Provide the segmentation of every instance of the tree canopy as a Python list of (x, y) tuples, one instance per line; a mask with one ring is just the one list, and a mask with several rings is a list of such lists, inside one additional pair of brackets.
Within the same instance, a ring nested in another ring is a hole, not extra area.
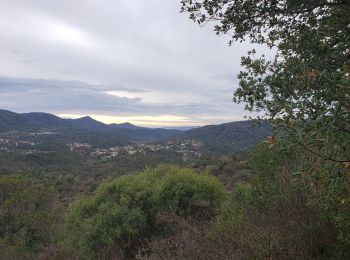
[(250, 51), (247, 57), (242, 58), (243, 71), (239, 74), (240, 83), (234, 94), (234, 101), (238, 103), (242, 102), (246, 104), (246, 110), (263, 113), (263, 117), (271, 119), (279, 126), (283, 126), (290, 135), (311, 152), (331, 161), (349, 163), (350, 133), (350, 0), (314, 0), (310, 1), (294, 0), (206, 0), (200, 1), (182, 0), (182, 11), (190, 12), (190, 18), (202, 25), (211, 22), (215, 22), (215, 30), (217, 34), (228, 34), (232, 36), (230, 43), (237, 40), (249, 40), (254, 43), (265, 44), (276, 51), (276, 55), (272, 60), (265, 57), (255, 57), (255, 50)]

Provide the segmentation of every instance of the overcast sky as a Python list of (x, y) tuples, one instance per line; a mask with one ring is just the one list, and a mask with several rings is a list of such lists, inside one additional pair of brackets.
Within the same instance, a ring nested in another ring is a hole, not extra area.
[(237, 105), (232, 102), (232, 94), (238, 83), (236, 77), (240, 69), (240, 59), (252, 46), (246, 43), (228, 47), (228, 38), (224, 36), (216, 37), (211, 24), (202, 29), (188, 19), (188, 14), (179, 14), (181, 0), (15, 0), (0, 0), (0, 108), (20, 112), (43, 111), (66, 117), (74, 117), (89, 115), (105, 123), (130, 121), (135, 124), (148, 126), (195, 125), (215, 124), (243, 119), (248, 113), (244, 111), (242, 105)]

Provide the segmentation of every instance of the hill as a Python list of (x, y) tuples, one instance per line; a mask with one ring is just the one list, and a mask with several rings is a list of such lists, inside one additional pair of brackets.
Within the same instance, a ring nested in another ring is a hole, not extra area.
[(184, 132), (177, 136), (176, 136), (175, 140), (179, 141), (187, 139), (195, 139), (200, 141), (205, 144), (205, 149), (210, 153), (218, 154), (235, 152), (246, 149), (250, 148), (260, 141), (264, 140), (267, 136), (271, 134), (271, 130), (269, 124), (265, 122), (257, 126), (254, 126), (252, 121), (239, 121), (217, 125), (210, 125), (202, 127), (192, 129)]
[[(32, 132), (37, 132), (45, 130), (53, 130), (60, 134), (61, 138), (71, 141), (88, 142), (97, 145), (103, 146), (112, 144), (117, 145), (126, 144), (132, 142), (145, 142), (156, 141), (160, 139), (168, 138), (182, 132), (178, 130), (171, 130), (163, 129), (138, 127), (129, 123), (117, 124), (110, 124), (110, 125), (99, 122), (88, 116), (76, 119), (64, 119), (48, 113), (26, 113), (20, 114), (5, 110), (0, 110), (0, 133), (3, 133), (11, 131)], [(57, 138), (57, 135), (49, 139)]]
[[(26, 113), (20, 114), (5, 110), (0, 110), (0, 134), (8, 132), (15, 131), (33, 134), (30, 138), (26, 137), (27, 142), (39, 143), (44, 150), (58, 150), (70, 143), (78, 142), (81, 143), (87, 143), (95, 147), (107, 147), (128, 145), (134, 143), (162, 143), (169, 141), (183, 142), (186, 140), (194, 140), (201, 141), (204, 145), (201, 151), (213, 154), (222, 154), (235, 152), (247, 149), (253, 146), (271, 133), (268, 123), (264, 123), (257, 127), (253, 126), (251, 121), (241, 121), (222, 124), (199, 127), (184, 131), (173, 129), (149, 128), (136, 126), (130, 123), (114, 124), (104, 124), (88, 116), (76, 119), (64, 119), (48, 113)], [(44, 132), (49, 130), (55, 134), (38, 135), (34, 133)]]

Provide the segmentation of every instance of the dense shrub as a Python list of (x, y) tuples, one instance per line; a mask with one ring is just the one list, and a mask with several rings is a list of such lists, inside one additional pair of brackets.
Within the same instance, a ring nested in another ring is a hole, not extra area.
[(344, 224), (349, 221), (350, 211), (349, 204), (346, 200), (350, 194), (349, 183), (350, 179), (347, 170), (343, 165), (326, 162), (303, 150), (285, 140), (281, 140), (271, 148), (265, 144), (259, 144), (251, 154), (250, 165), (254, 178), (251, 184), (238, 185), (234, 194), (234, 201), (232, 210), (227, 210), (225, 218), (221, 219), (220, 226), (216, 231), (218, 240), (230, 241), (230, 247), (236, 247), (235, 255), (240, 258), (251, 257), (258, 258), (262, 256), (280, 259), (345, 259), (349, 257), (349, 225)]
[(52, 211), (55, 194), (49, 189), (41, 185), (36, 184), (29, 180), (21, 177), (0, 176), (0, 259), (9, 259), (24, 258), (28, 256), (37, 249), (50, 243), (52, 231), (55, 223), (55, 219)]
[(209, 219), (216, 214), (227, 196), (225, 189), (214, 177), (204, 173), (200, 174), (193, 172), (192, 170), (169, 166), (161, 166), (136, 175), (120, 177), (111, 182), (102, 184), (93, 195), (82, 199), (73, 203), (67, 216), (68, 244), (74, 252), (81, 256), (87, 256), (104, 258), (123, 257), (131, 257), (136, 253), (140, 245), (147, 239), (165, 236), (169, 229), (158, 221), (157, 217), (167, 211), (185, 218)]
[(350, 210), (348, 198), (350, 197), (350, 178), (348, 169), (345, 165), (322, 161), (284, 140), (280, 140), (272, 147), (266, 144), (259, 144), (251, 154), (249, 162), (252, 178), (251, 182), (236, 184), (232, 196), (232, 201), (228, 200), (216, 217), (214, 222), (208, 223), (204, 226), (197, 222), (189, 222), (185, 220), (178, 221), (176, 225), (180, 226), (179, 232), (170, 237), (151, 241), (146, 259), (166, 259), (170, 258), (179, 259), (349, 259), (350, 255), (349, 235), (350, 231)]

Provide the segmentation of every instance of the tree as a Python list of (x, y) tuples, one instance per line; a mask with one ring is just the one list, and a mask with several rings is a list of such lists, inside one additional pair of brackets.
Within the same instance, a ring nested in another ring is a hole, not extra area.
[(190, 18), (202, 25), (211, 21), (216, 23), (215, 30), (217, 34), (229, 34), (233, 36), (231, 42), (249, 40), (254, 43), (265, 44), (276, 51), (276, 56), (269, 61), (266, 57), (254, 58), (255, 50), (249, 52), (247, 57), (242, 57), (242, 64), (245, 69), (239, 74), (240, 84), (234, 94), (234, 101), (238, 103), (245, 102), (247, 110), (263, 113), (262, 117), (270, 119), (275, 126), (282, 126), (292, 138), (310, 152), (316, 154), (326, 160), (348, 164), (350, 151), (350, 0), (312, 0), (308, 1), (296, 0), (182, 0), (182, 11), (190, 12)]

